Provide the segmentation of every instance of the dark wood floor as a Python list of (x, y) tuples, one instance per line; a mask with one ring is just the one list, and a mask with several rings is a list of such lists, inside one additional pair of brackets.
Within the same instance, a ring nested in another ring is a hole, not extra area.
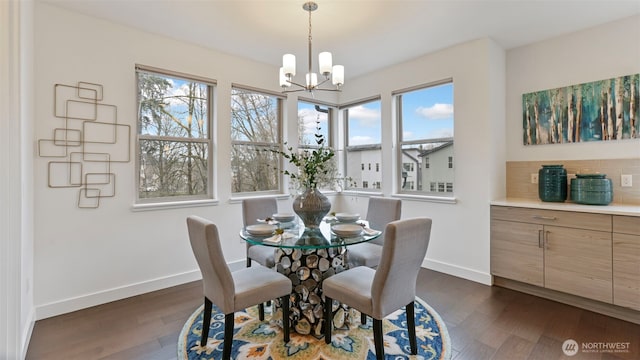
[[(453, 347), (453, 360), (472, 359), (537, 359), (550, 360), (564, 358), (561, 346), (566, 339), (573, 339), (580, 344), (584, 342), (609, 342), (630, 343), (629, 353), (580, 353), (567, 359), (640, 359), (640, 326), (627, 322), (503, 288), (486, 286), (422, 268), (418, 281), (418, 296), (427, 301), (442, 317), (448, 327)], [(200, 282), (195, 282), (39, 321), (35, 325), (26, 359), (125, 359), (130, 360), (153, 359), (175, 359), (178, 334), (187, 318), (202, 303)]]

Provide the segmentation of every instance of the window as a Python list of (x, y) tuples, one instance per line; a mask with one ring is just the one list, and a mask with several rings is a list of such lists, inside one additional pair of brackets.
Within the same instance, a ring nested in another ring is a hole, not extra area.
[(280, 178), (278, 169), (280, 168), (280, 156), (270, 150), (279, 150), (281, 142), (280, 135), (282, 100), (280, 96), (234, 86), (231, 95), (231, 137), (232, 141), (231, 158), (232, 192), (237, 193), (264, 192), (276, 192), (280, 190)]
[(372, 171), (365, 172), (363, 167), (359, 172), (357, 164), (368, 164), (368, 170), (371, 170), (371, 163), (381, 163), (381, 101), (376, 99), (345, 106), (343, 109), (343, 118), (345, 119), (346, 133), (345, 147), (346, 151), (346, 176), (352, 179), (352, 184), (363, 184), (363, 189), (365, 184), (376, 184), (382, 180), (381, 171), (371, 172)]
[(194, 77), (169, 71), (154, 69), (136, 65), (138, 122), (137, 123), (137, 146), (138, 152), (136, 168), (138, 181), (136, 202), (142, 203), (202, 199), (212, 198), (212, 144), (211, 127), (214, 81)]
[(317, 129), (318, 125), (320, 129), (319, 133), (323, 135), (329, 146), (330, 142), (329, 130), (331, 109), (327, 106), (323, 106), (313, 103), (302, 101), (298, 101), (298, 123), (299, 149), (309, 149), (318, 147), (315, 136), (318, 132)]
[(378, 181), (376, 182), (375, 183), (375, 188), (377, 189), (381, 189), (381, 183), (382, 182)]
[(376, 163), (376, 172), (379, 172), (380, 170), (380, 164), (378, 163)]
[(364, 170), (365, 168), (365, 166), (363, 162), (361, 165), (361, 170)]
[[(445, 190), (444, 183), (451, 183), (453, 190), (454, 176), (453, 168), (454, 122), (453, 87), (452, 80), (448, 80), (428, 85), (394, 92), (396, 98), (397, 110), (399, 146), (398, 158), (401, 192), (420, 192), (426, 194), (438, 195)], [(414, 171), (405, 164), (416, 164)], [(409, 182), (414, 182), (414, 189), (406, 186)]]
[(453, 183), (448, 182), (447, 184), (446, 182), (446, 192), (453, 192)]
[(362, 187), (365, 189), (368, 188), (368, 181), (363, 181), (362, 183)]

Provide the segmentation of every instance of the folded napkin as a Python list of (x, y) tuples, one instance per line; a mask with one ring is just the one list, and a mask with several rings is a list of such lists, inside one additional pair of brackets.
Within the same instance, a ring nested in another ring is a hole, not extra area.
[(380, 234), (381, 232), (382, 231), (372, 229), (368, 227), (363, 227), (363, 232), (367, 235), (371, 236)]
[(294, 237), (294, 235), (289, 233), (284, 233), (282, 234), (276, 234), (268, 238), (263, 239), (262, 242), (265, 243), (269, 243), (276, 244), (281, 242), (282, 240)]

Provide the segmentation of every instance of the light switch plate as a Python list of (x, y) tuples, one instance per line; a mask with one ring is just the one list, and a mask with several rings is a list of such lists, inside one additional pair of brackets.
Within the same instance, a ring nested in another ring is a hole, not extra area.
[(531, 177), (530, 179), (532, 180), (530, 180), (532, 184), (538, 184), (538, 178), (539, 174), (537, 173), (531, 173)]
[(623, 175), (625, 174), (621, 175), (621, 187), (632, 187), (632, 175)]

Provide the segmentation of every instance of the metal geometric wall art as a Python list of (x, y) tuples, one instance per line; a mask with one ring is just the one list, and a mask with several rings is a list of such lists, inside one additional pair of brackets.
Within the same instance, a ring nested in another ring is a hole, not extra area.
[(523, 145), (584, 142), (585, 141), (604, 141), (630, 139), (640, 139), (640, 74), (634, 74), (610, 79), (523, 94), (522, 98), (523, 110)]
[(112, 163), (127, 163), (131, 161), (131, 129), (129, 125), (118, 123), (116, 105), (103, 103), (103, 86), (99, 84), (78, 81), (77, 85), (54, 84), (54, 116), (63, 120), (62, 126), (53, 128), (52, 138), (38, 140), (38, 156), (48, 158), (57, 158), (48, 162), (47, 171), (47, 183), (50, 188), (78, 188), (77, 203), (78, 208), (99, 208), (101, 198), (115, 197), (116, 191), (116, 175), (112, 168)]

